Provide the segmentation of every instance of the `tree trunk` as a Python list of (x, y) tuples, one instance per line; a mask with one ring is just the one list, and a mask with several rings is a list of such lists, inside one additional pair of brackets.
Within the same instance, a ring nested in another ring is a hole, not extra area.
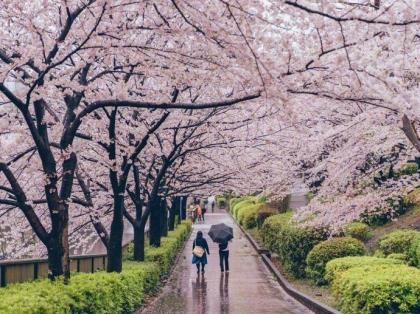
[(182, 220), (185, 220), (186, 218), (186, 214), (187, 202), (188, 196), (183, 196), (182, 201), (182, 211), (181, 209), (182, 215)]
[(175, 229), (175, 220), (177, 215), (179, 215), (179, 204), (180, 200), (179, 197), (174, 197), (172, 200), (172, 205), (170, 209), (169, 221), (168, 226), (169, 231), (171, 231)]
[(107, 269), (108, 272), (122, 272), (122, 243), (124, 227), (123, 220), (123, 212), (124, 200), (123, 196), (117, 195), (114, 201), (114, 209), (113, 218), (111, 226), (111, 230), (109, 239), (109, 243), (107, 251), (108, 262)]
[(168, 211), (167, 204), (165, 199), (162, 199), (160, 208), (162, 215), (161, 219), (162, 225), (161, 230), (161, 236), (162, 236), (166, 237), (168, 234)]
[(49, 240), (47, 248), (48, 256), (48, 276), (50, 279), (54, 279), (59, 276), (64, 274), (63, 273), (63, 267), (62, 263), (63, 251), (62, 242), (56, 237), (51, 237)]
[(157, 197), (152, 197), (150, 201), (149, 200), (150, 212), (150, 221), (149, 242), (151, 246), (158, 247), (160, 246), (161, 238), (161, 216), (160, 203), (160, 199)]
[(144, 248), (145, 248), (144, 244), (145, 240), (145, 235), (144, 237), (145, 232), (144, 227), (145, 229), (145, 224), (135, 224), (137, 225), (133, 226), (134, 230), (134, 260), (137, 261), (144, 261), (145, 257), (145, 253)]

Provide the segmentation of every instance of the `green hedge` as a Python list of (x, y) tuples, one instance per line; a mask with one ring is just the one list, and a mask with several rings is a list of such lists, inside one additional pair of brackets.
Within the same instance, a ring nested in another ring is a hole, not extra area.
[(329, 234), (328, 228), (323, 226), (312, 226), (302, 227), (294, 225), (290, 222), (291, 213), (286, 213), (272, 216), (266, 219), (261, 230), (261, 233), (264, 245), (277, 254), (278, 258), (285, 270), (297, 278), (305, 277), (306, 257), (316, 244), (327, 239)]
[(292, 212), (287, 212), (281, 214), (273, 215), (267, 218), (264, 222), (262, 226), (260, 234), (264, 244), (269, 250), (274, 251), (276, 242), (277, 242), (278, 238), (277, 238), (279, 231), (287, 227), (291, 218), (292, 218), (293, 214)]
[(344, 232), (346, 236), (352, 237), (359, 240), (364, 242), (370, 239), (371, 237), (370, 228), (367, 224), (360, 222), (352, 222), (344, 227)]
[(257, 211), (260, 205), (258, 204), (253, 204), (243, 207), (242, 207), (238, 210), (237, 215), (237, 219), (238, 221), (244, 228), (249, 229), (253, 228), (257, 226)]
[(247, 207), (251, 205), (255, 205), (255, 201), (251, 199), (247, 198), (245, 198), (237, 203), (233, 208), (232, 213), (235, 219), (238, 219), (238, 215), (240, 210), (243, 208)]
[(160, 276), (166, 273), (169, 269), (167, 260), (172, 259), (177, 255), (177, 250), (182, 244), (191, 229), (191, 223), (184, 222), (174, 231), (169, 233), (168, 238), (162, 238), (162, 248), (147, 248), (146, 253), (146, 258), (155, 262), (136, 262), (126, 261), (123, 265), (123, 271), (119, 273), (107, 273), (102, 271), (94, 273), (77, 273), (73, 275), (69, 284), (65, 286), (60, 279), (52, 283), (48, 280), (41, 280), (33, 282), (11, 285), (5, 288), (0, 289), (0, 314), (28, 314), (37, 313), (48, 314), (71, 313), (83, 314), (110, 313), (131, 313), (137, 309), (144, 303), (145, 297), (156, 291), (160, 281)]
[(415, 230), (407, 229), (403, 230), (398, 230), (390, 233), (380, 238), (379, 243), (379, 249), (386, 255), (393, 253), (402, 253), (408, 255), (413, 241), (420, 238), (420, 232)]
[(419, 167), (417, 163), (412, 162), (408, 162), (410, 163), (407, 163), (402, 167), (398, 170), (398, 174), (405, 175), (410, 175), (415, 174), (419, 171)]
[(420, 238), (416, 238), (412, 243), (407, 255), (410, 265), (420, 268)]
[(324, 284), (326, 283), (324, 278), (325, 270), (325, 265), (330, 261), (336, 258), (351, 256), (360, 256), (366, 254), (366, 250), (362, 242), (356, 239), (349, 237), (343, 237), (339, 238), (333, 238), (322, 242), (316, 245), (309, 253), (306, 259), (306, 273), (308, 277), (314, 280), (317, 285)]
[(338, 299), (338, 308), (345, 314), (351, 314), (358, 313), (362, 314), (383, 313), (420, 313), (420, 270), (416, 268), (403, 265), (389, 265), (380, 264), (376, 265), (370, 265), (352, 268), (344, 272), (333, 281), (333, 293)]
[(337, 258), (330, 261), (326, 264), (324, 277), (327, 282), (331, 283), (340, 275), (344, 272), (351, 268), (369, 265), (373, 266), (378, 265), (402, 265), (403, 263), (402, 261), (393, 259), (381, 258), (369, 256), (350, 256), (348, 257)]

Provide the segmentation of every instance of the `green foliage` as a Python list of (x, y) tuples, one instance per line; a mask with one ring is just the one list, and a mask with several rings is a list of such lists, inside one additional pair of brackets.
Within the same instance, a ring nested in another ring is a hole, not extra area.
[(420, 238), (416, 238), (412, 243), (408, 252), (408, 258), (410, 265), (420, 268)]
[(344, 272), (351, 268), (364, 266), (368, 265), (372, 266), (381, 265), (400, 265), (404, 263), (400, 260), (381, 258), (369, 256), (349, 256), (347, 257), (337, 258), (330, 261), (326, 264), (325, 269), (325, 275), (324, 277), (327, 282), (331, 283), (337, 278)]
[(322, 242), (316, 245), (309, 253), (306, 259), (306, 273), (308, 277), (314, 280), (316, 284), (325, 284), (324, 276), (325, 272), (325, 266), (329, 261), (339, 257), (354, 256), (360, 256), (366, 254), (366, 250), (362, 242), (356, 239), (349, 237), (342, 237), (340, 238), (333, 238)]
[(402, 253), (408, 255), (411, 245), (415, 239), (420, 238), (420, 232), (415, 230), (407, 229), (397, 230), (384, 236), (380, 238), (379, 243), (379, 249), (386, 255), (393, 253)]
[(297, 278), (301, 278), (305, 276), (306, 259), (307, 255), (315, 245), (322, 241), (327, 239), (328, 235), (328, 228), (321, 226), (301, 227), (291, 224), (290, 220), (292, 213), (288, 212), (288, 213), (276, 215), (267, 218), (262, 227), (261, 232), (264, 243), (265, 246), (276, 253), (285, 270)]
[(279, 214), (268, 217), (264, 222), (261, 229), (261, 235), (263, 242), (266, 247), (272, 251), (274, 251), (274, 247), (277, 240), (277, 236), (280, 231), (286, 228), (289, 223), (290, 219), (292, 218), (293, 214), (292, 212), (287, 212), (285, 213)]
[(27, 283), (11, 285), (0, 290), (0, 314), (29, 314), (34, 313), (47, 314), (70, 313), (80, 314), (113, 313), (132, 313), (142, 305), (146, 297), (157, 290), (161, 277), (169, 270), (168, 261), (171, 262), (191, 229), (191, 222), (182, 222), (175, 231), (169, 233), (167, 238), (162, 238), (162, 248), (147, 248), (146, 257), (150, 262), (124, 262), (122, 273), (107, 273), (102, 271), (94, 273), (79, 273), (73, 274), (70, 283), (65, 286), (61, 279), (54, 282), (43, 280)]
[(409, 261), (408, 260), (408, 256), (406, 254), (400, 253), (392, 253), (387, 256), (387, 258), (399, 260), (405, 262)]
[(241, 224), (244, 228), (248, 229), (255, 228), (257, 224), (257, 213), (258, 207), (261, 205), (257, 204), (253, 204), (241, 208), (238, 210), (237, 217), (239, 224)]
[(352, 314), (356, 313), (360, 314), (383, 313), (420, 313), (420, 270), (415, 268), (404, 265), (391, 265), (379, 264), (351, 268), (343, 273), (334, 280), (333, 285), (333, 293), (338, 299), (338, 305), (340, 310), (345, 314)]
[(372, 235), (371, 235), (369, 226), (367, 224), (360, 222), (352, 222), (344, 227), (344, 232), (346, 236), (354, 238), (364, 242), (370, 239)]
[(238, 219), (238, 214), (240, 209), (243, 208), (244, 208), (250, 205), (254, 205), (255, 203), (254, 199), (252, 198), (247, 197), (237, 203), (233, 208), (233, 209), (232, 213), (235, 219)]
[(419, 167), (417, 163), (412, 162), (408, 162), (410, 163), (406, 163), (403, 167), (401, 167), (398, 172), (400, 175), (410, 175), (415, 174), (419, 171)]
[(268, 196), (266, 195), (262, 195), (257, 198), (257, 203), (264, 204), (268, 201)]
[(227, 203), (227, 199), (223, 196), (216, 196), (216, 202), (219, 207), (225, 207)]

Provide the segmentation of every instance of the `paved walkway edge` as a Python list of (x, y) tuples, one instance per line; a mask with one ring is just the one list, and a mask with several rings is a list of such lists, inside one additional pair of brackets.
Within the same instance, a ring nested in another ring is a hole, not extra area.
[(271, 260), (271, 254), (269, 250), (260, 247), (259, 245), (250, 234), (239, 225), (229, 212), (235, 223), (244, 234), (253, 247), (258, 253), (262, 258), (263, 261), (270, 271), (274, 276), (282, 288), (291, 296), (309, 309), (318, 314), (342, 314), (341, 312), (328, 306), (295, 289), (278, 270)]

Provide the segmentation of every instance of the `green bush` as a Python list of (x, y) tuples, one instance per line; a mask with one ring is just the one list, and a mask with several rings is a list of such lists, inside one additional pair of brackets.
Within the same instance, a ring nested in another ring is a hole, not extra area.
[(167, 261), (169, 257), (174, 258), (178, 249), (190, 231), (191, 223), (184, 222), (174, 231), (170, 232), (167, 238), (162, 238), (162, 248), (148, 248), (146, 258), (156, 262), (131, 262), (127, 261), (123, 263), (123, 271), (119, 273), (107, 273), (102, 271), (94, 273), (79, 273), (73, 274), (70, 283), (65, 286), (61, 279), (54, 282), (46, 280), (11, 285), (5, 288), (0, 289), (0, 314), (25, 314), (38, 313), (47, 314), (70, 313), (84, 314), (109, 313), (131, 313), (138, 309), (144, 302), (145, 298), (156, 291), (160, 281), (160, 277), (168, 270)]
[(378, 265), (371, 265), (352, 268), (344, 272), (334, 280), (332, 288), (334, 294), (338, 299), (338, 308), (345, 314), (352, 314), (356, 313), (360, 314), (383, 313), (420, 313), (420, 270), (415, 268), (404, 265), (388, 265), (380, 264)]
[(17, 284), (0, 290), (0, 313), (5, 314), (48, 313), (78, 313), (82, 314), (107, 313), (131, 313), (140, 307), (146, 295), (155, 290), (159, 283), (159, 267), (153, 263), (136, 263), (125, 265), (122, 273), (112, 273), (98, 272), (93, 274), (81, 273), (74, 275), (69, 285), (65, 285), (60, 281), (52, 282), (45, 280), (29, 283)]
[(257, 212), (259, 206), (261, 206), (257, 204), (253, 204), (239, 209), (237, 215), (238, 221), (244, 228), (249, 229), (255, 228), (257, 224)]
[(268, 217), (264, 222), (261, 229), (261, 236), (264, 244), (269, 250), (273, 251), (276, 243), (278, 239), (278, 234), (282, 229), (286, 228), (289, 223), (291, 218), (292, 218), (293, 214), (292, 212), (287, 212), (285, 213), (279, 214)]
[(368, 225), (364, 223), (360, 222), (352, 222), (344, 227), (344, 232), (346, 236), (354, 238), (364, 242), (370, 239), (371, 237), (370, 229)]
[(402, 253), (408, 255), (411, 245), (415, 239), (420, 238), (420, 232), (415, 230), (407, 229), (398, 230), (388, 234), (380, 238), (379, 243), (379, 249), (386, 255), (393, 253)]
[(388, 255), (387, 258), (399, 260), (405, 262), (409, 261), (408, 260), (408, 256), (406, 254), (400, 253), (392, 253)]
[(420, 238), (416, 238), (412, 243), (410, 248), (408, 252), (408, 258), (410, 265), (420, 268)]
[(225, 197), (221, 196), (217, 196), (216, 198), (216, 202), (217, 204), (220, 208), (224, 208), (226, 206), (227, 200)]
[(246, 207), (250, 206), (255, 204), (254, 200), (247, 198), (245, 198), (236, 204), (233, 208), (233, 209), (232, 213), (235, 219), (238, 219), (238, 214), (240, 209)]
[(419, 171), (419, 167), (417, 163), (411, 162), (407, 163), (403, 166), (403, 167), (399, 169), (398, 173), (402, 175), (410, 175), (415, 174)]
[(374, 257), (370, 256), (349, 256), (347, 257), (337, 258), (330, 261), (326, 264), (325, 269), (325, 280), (330, 283), (334, 281), (341, 274), (351, 268), (369, 265), (371, 266), (382, 265), (400, 265), (404, 263), (399, 260), (390, 259)]
[(365, 248), (362, 242), (356, 239), (349, 237), (343, 237), (339, 238), (333, 238), (322, 242), (316, 245), (309, 253), (306, 259), (306, 273), (308, 277), (314, 280), (316, 284), (325, 284), (324, 273), (325, 275), (325, 265), (330, 261), (336, 258), (350, 256), (360, 256), (365, 254), (366, 252)]
[(293, 213), (286, 213), (272, 216), (266, 219), (261, 230), (262, 238), (265, 246), (277, 254), (278, 258), (285, 270), (297, 278), (301, 278), (305, 276), (306, 259), (307, 255), (315, 245), (322, 241), (327, 239), (329, 233), (328, 228), (321, 226), (312, 226), (302, 227), (291, 224), (290, 219)]

